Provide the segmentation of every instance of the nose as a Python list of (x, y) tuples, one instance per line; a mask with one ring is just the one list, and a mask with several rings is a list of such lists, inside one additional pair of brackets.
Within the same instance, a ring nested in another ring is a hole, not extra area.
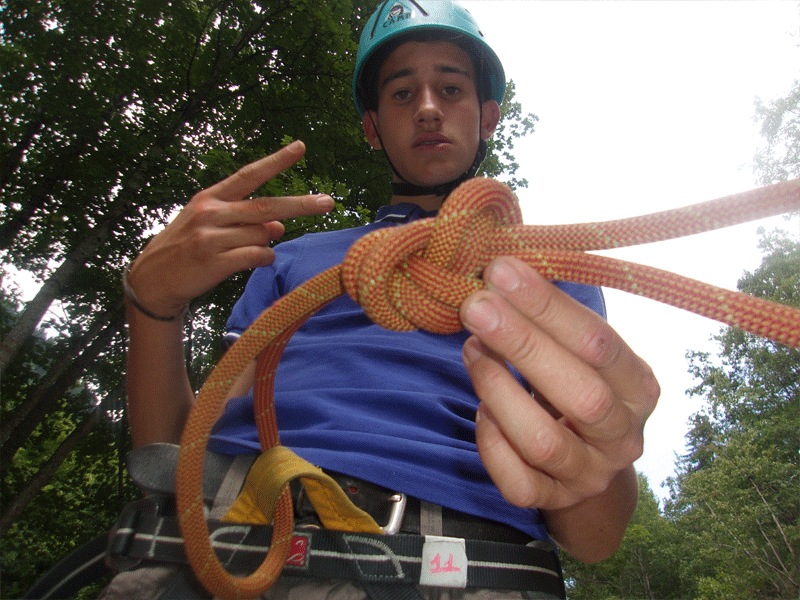
[(415, 115), (415, 123), (419, 125), (425, 125), (440, 122), (442, 115), (441, 110), (434, 90), (427, 86), (420, 91), (418, 98), (418, 103)]

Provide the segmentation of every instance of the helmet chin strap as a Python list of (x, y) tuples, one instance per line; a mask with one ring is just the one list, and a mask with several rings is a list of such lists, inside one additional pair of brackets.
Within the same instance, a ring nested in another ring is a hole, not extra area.
[(401, 182), (391, 182), (391, 188), (394, 195), (407, 196), (422, 196), (431, 195), (447, 197), (456, 187), (465, 181), (475, 176), (487, 153), (487, 145), (484, 140), (480, 140), (478, 149), (474, 160), (469, 169), (458, 177), (451, 181), (433, 186), (420, 186), (409, 182), (396, 170), (384, 148), (384, 154), (390, 167), (397, 177), (401, 179)]

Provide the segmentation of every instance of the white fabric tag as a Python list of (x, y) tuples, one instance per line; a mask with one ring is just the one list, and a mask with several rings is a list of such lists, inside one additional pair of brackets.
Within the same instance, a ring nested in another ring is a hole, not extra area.
[(425, 541), (423, 546), (420, 584), (424, 585), (455, 588), (466, 588), (467, 582), (467, 569), (468, 565), (464, 539), (434, 536), (425, 536)]

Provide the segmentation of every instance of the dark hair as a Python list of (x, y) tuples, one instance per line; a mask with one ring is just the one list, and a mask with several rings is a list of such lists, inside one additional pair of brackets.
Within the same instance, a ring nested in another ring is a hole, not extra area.
[(451, 43), (457, 46), (467, 53), (471, 58), (476, 79), (476, 90), (481, 105), (489, 96), (489, 69), (484, 68), (483, 52), (480, 46), (462, 34), (448, 32), (440, 29), (423, 29), (404, 34), (390, 40), (374, 52), (367, 60), (364, 65), (358, 86), (362, 104), (365, 110), (378, 110), (378, 78), (380, 69), (383, 63), (392, 52), (404, 43), (411, 41), (426, 42), (426, 43), (443, 41)]

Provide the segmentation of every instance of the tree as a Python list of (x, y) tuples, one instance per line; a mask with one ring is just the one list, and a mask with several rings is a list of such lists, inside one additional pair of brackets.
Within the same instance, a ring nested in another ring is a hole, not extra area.
[[(800, 351), (732, 329), (727, 329), (717, 336), (720, 347), (718, 363), (706, 353), (690, 352), (693, 373), (700, 383), (689, 392), (704, 397), (706, 408), (695, 416), (688, 437), (688, 452), (680, 462), (677, 475), (671, 482), (671, 500), (667, 508), (693, 552), (687, 554), (684, 576), (695, 578), (695, 599), (796, 598), (800, 589), (800, 532), (797, 527), (797, 516), (800, 512), (800, 481), (798, 477), (800, 443), (796, 434), (800, 429)], [(761, 266), (739, 280), (739, 290), (792, 306), (800, 306), (800, 242), (778, 232), (763, 236), (761, 246), (766, 254)]]
[(521, 105), (514, 101), (516, 88), (513, 81), (508, 81), (505, 98), (501, 110), (501, 119), (495, 132), (488, 142), (488, 149), (487, 156), (478, 175), (495, 178), (500, 178), (506, 175), (506, 182), (512, 190), (526, 187), (529, 183), (524, 178), (520, 180), (513, 177), (519, 166), (515, 159), (513, 152), (513, 144), (514, 140), (525, 136), (533, 132), (538, 117), (532, 114), (524, 115)]
[[(4, 531), (1, 564), (3, 575), (3, 597), (20, 597), (27, 587), (50, 566), (77, 546), (91, 539), (108, 526), (125, 502), (132, 498), (133, 489), (121, 476), (121, 458), (126, 448), (121, 387), (103, 394), (92, 381), (98, 381), (88, 368), (66, 387), (53, 408), (45, 414), (11, 461), (4, 466), (2, 523)], [(3, 410), (16, 403), (17, 398), (35, 394), (47, 369), (60, 361), (65, 348), (60, 336), (35, 334), (20, 353), (16, 368), (3, 375)], [(20, 311), (15, 292), (7, 293), (5, 285), (0, 300), (0, 331), (4, 331)], [(121, 331), (108, 341), (100, 357), (103, 363), (119, 369), (124, 350)], [(49, 320), (47, 331), (56, 331), (64, 325)]]
[[(676, 477), (670, 479), (670, 497), (662, 511), (645, 478), (639, 475), (640, 492), (638, 506), (618, 551), (611, 558), (594, 565), (585, 565), (564, 554), (564, 568), (570, 599), (673, 598), (701, 600), (794, 599), (800, 590), (800, 530), (796, 527), (800, 506), (800, 439), (800, 351), (728, 327), (716, 336), (720, 349), (716, 360), (709, 353), (690, 352), (691, 370), (699, 383), (688, 392), (704, 398), (704, 408), (692, 417), (692, 425), (686, 437), (687, 452), (679, 461)], [(800, 242), (781, 232), (762, 234), (761, 247), (765, 254), (761, 267), (739, 279), (738, 290), (792, 306), (800, 306)]]
[(674, 523), (664, 516), (646, 477), (639, 473), (639, 497), (637, 507), (619, 549), (608, 559), (596, 564), (588, 565), (572, 559), (568, 554), (563, 554), (563, 566), (570, 600), (608, 600), (625, 598), (650, 599), (686, 598), (685, 591), (674, 565), (680, 560), (678, 532)]
[[(688, 392), (705, 398), (706, 406), (694, 416), (687, 438), (687, 452), (679, 462), (677, 476), (671, 482), (671, 499), (666, 510), (685, 536), (690, 560), (683, 562), (684, 578), (694, 579), (694, 598), (796, 598), (800, 587), (800, 533), (797, 527), (797, 516), (800, 512), (800, 482), (798, 476), (800, 413), (800, 352), (735, 330), (726, 328), (717, 337), (720, 350), (716, 360), (706, 353), (690, 352), (691, 371), (700, 382)], [(789, 95), (766, 104), (757, 98), (755, 120), (759, 121), (766, 144), (753, 159), (759, 183), (764, 185), (800, 176), (800, 80), (796, 80)], [(761, 250), (766, 254), (759, 269), (740, 278), (739, 290), (792, 306), (800, 306), (800, 241), (782, 232), (762, 233)]]
[[(292, 139), (303, 139), (309, 149), (303, 161), (260, 189), (262, 196), (327, 191), (338, 201), (333, 214), (287, 222), (287, 239), (308, 231), (350, 226), (362, 222), (388, 199), (387, 167), (380, 153), (368, 152), (349, 93), (358, 33), (374, 7), (374, 0), (201, 0), (161, 3), (142, 0), (40, 1), (11, 0), (0, 9), (0, 188), (0, 250), (3, 262), (3, 315), (0, 350), (3, 391), (0, 435), (3, 478), (3, 547), (4, 595), (18, 596), (45, 565), (63, 556), (68, 548), (107, 529), (117, 509), (134, 491), (125, 486), (120, 458), (127, 446), (123, 400), (114, 395), (123, 381), (124, 332), (118, 271), (140, 251), (150, 236), (193, 194)], [(194, 302), (187, 322), (188, 358), (197, 388), (222, 351), (217, 342), (234, 299), (240, 295), (246, 275), (241, 273)], [(532, 130), (534, 116), (523, 116), (510, 82), (501, 130), (486, 162), (486, 173), (516, 185), (513, 139)], [(42, 285), (36, 297), (23, 306), (11, 288), (10, 267), (31, 271)]]
[(778, 99), (765, 104), (760, 98), (756, 98), (756, 109), (755, 120), (761, 122), (761, 133), (767, 145), (756, 154), (754, 163), (759, 176), (759, 184), (768, 185), (776, 182), (800, 177), (800, 79), (797, 79), (787, 97)]
[[(290, 132), (316, 149), (307, 157), (308, 171), (298, 180), (310, 185), (312, 171), (320, 180), (342, 182), (363, 206), (376, 201), (375, 164), (370, 168), (355, 127), (345, 128), (337, 138), (324, 123), (354, 123), (346, 93), (349, 64), (338, 59), (352, 55), (354, 48), (352, 29), (360, 11), (351, 14), (349, 3), (271, 2), (262, 7), (249, 2), (183, 3), (176, 6), (137, 2), (75, 3), (54, 1), (30, 7), (25, 3), (11, 4), (3, 14), (4, 49), (3, 104), (7, 111), (2, 176), (6, 183), (2, 241), (12, 263), (40, 273), (44, 284), (0, 345), (0, 368), (5, 368), (56, 297), (89, 307), (103, 301), (82, 277), (104, 275), (137, 251), (147, 231), (200, 188), (250, 158), (269, 152)], [(360, 158), (360, 168), (348, 168)]]
[[(800, 531), (797, 526), (800, 509), (800, 483), (798, 457), (800, 450), (800, 352), (734, 329), (724, 329), (716, 338), (719, 343), (719, 356), (690, 351), (690, 370), (699, 382), (688, 393), (705, 398), (705, 407), (693, 416), (686, 438), (687, 453), (679, 460), (676, 477), (669, 479), (671, 494), (662, 514), (641, 477), (639, 506), (618, 552), (598, 565), (581, 565), (565, 555), (564, 564), (570, 598), (693, 598), (697, 600), (728, 600), (797, 598), (800, 581)], [(759, 183), (764, 185), (800, 176), (800, 79), (788, 96), (766, 104), (756, 99), (756, 113), (766, 144), (753, 159)], [(800, 241), (781, 232), (762, 233), (761, 249), (766, 253), (759, 269), (740, 278), (739, 291), (792, 306), (800, 306)]]

